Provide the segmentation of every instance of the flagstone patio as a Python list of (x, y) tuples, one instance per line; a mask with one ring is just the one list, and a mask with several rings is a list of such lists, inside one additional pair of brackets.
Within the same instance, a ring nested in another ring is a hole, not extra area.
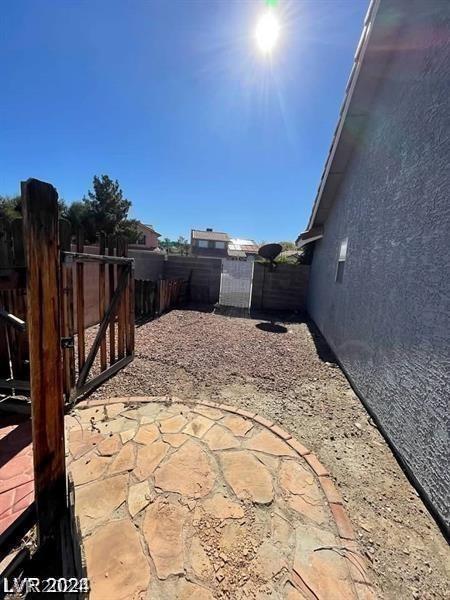
[(275, 424), (250, 412), (212, 403), (191, 403), (174, 398), (146, 398), (113, 399), (108, 403), (81, 405), (67, 419), (69, 468), (75, 484), (75, 508), (79, 518), (92, 599), (144, 599), (159, 600), (195, 598), (201, 600), (228, 598), (283, 599), (371, 599), (375, 597), (339, 493), (326, 469), (309, 450)]

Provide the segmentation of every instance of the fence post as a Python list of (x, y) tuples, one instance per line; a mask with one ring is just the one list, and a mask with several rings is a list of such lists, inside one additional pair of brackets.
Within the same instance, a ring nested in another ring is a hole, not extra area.
[(58, 242), (58, 217), (57, 192), (52, 185), (30, 178), (21, 184), (26, 254), (28, 307), (27, 312), (27, 325), (29, 333), (32, 421), (35, 491), (39, 544), (54, 540), (58, 533), (57, 524), (66, 506), (66, 484), (62, 371), (60, 339), (60, 293), (59, 278), (60, 262)]

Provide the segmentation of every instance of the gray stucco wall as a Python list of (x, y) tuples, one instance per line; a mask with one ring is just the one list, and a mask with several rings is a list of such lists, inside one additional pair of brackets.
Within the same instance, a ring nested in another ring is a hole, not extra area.
[[(311, 271), (307, 304), (309, 312), (340, 360), (361, 396), (376, 416), (391, 441), (444, 522), (449, 527), (450, 488), (449, 419), (450, 383), (450, 204), (449, 143), (450, 121), (449, 101), (450, 87), (448, 32), (449, 2), (411, 2), (406, 23), (398, 40), (398, 51), (394, 53), (371, 110), (371, 116), (354, 154), (325, 225), (324, 237), (316, 246)], [(348, 235), (348, 248), (343, 283), (334, 282), (340, 241)]]

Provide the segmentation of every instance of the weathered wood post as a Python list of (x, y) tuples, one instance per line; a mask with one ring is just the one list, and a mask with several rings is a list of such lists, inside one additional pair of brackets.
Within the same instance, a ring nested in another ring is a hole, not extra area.
[(55, 539), (59, 532), (57, 525), (66, 507), (66, 479), (64, 437), (63, 393), (60, 318), (60, 264), (58, 234), (58, 194), (52, 185), (30, 178), (21, 184), (26, 255), (28, 304), (27, 311), (27, 326), (29, 333), (33, 450), (34, 458), (35, 496), (36, 501), (39, 544)]

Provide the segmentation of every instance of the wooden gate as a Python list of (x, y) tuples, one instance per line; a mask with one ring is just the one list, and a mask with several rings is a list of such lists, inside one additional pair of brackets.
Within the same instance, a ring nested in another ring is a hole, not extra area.
[[(101, 233), (99, 241), (99, 254), (84, 253), (83, 233), (79, 233), (76, 251), (70, 250), (70, 233), (61, 235), (62, 328), (63, 374), (64, 393), (66, 401), (72, 402), (88, 393), (133, 360), (134, 353), (134, 260), (126, 257), (127, 247), (123, 239), (110, 237), (106, 246), (106, 236)], [(86, 327), (85, 315), (86, 284), (93, 288), (90, 278), (86, 277), (85, 268), (98, 266), (98, 311), (99, 323), (96, 329)], [(94, 338), (89, 348), (89, 339)]]
[[(59, 224), (59, 254), (60, 310), (63, 390), (65, 402), (71, 404), (88, 393), (133, 360), (134, 354), (134, 260), (127, 257), (127, 246), (122, 238), (99, 234), (98, 254), (85, 252), (83, 232), (79, 230), (75, 245), (72, 241), (70, 222), (60, 219)], [(30, 359), (26, 315), (28, 298), (26, 286), (25, 247), (24, 240), (27, 236), (22, 219), (17, 219), (11, 223), (0, 219), (0, 392), (14, 397), (30, 395)], [(99, 325), (92, 326), (94, 308), (94, 321)]]

